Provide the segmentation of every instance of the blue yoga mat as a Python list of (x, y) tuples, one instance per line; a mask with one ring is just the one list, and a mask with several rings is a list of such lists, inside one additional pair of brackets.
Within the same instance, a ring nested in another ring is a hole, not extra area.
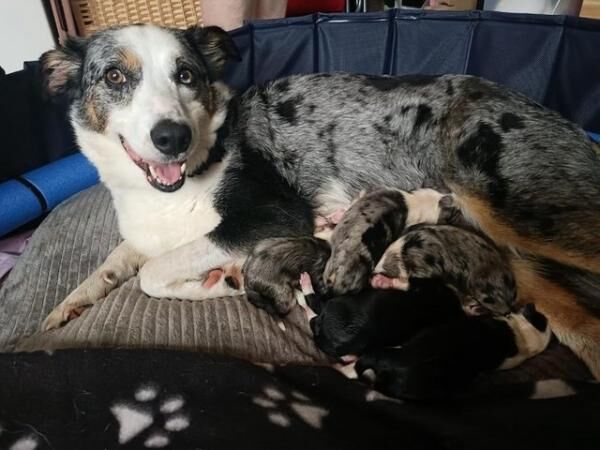
[(39, 217), (56, 206), (61, 202), (76, 193), (97, 183), (99, 179), (96, 169), (92, 165), (82, 154), (77, 153), (29, 172), (15, 179), (0, 184), (0, 236), (5, 234)]

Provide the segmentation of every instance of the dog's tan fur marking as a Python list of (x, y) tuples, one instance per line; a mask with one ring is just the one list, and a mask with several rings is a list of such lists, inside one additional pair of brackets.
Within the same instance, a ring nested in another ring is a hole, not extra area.
[(134, 52), (128, 49), (121, 49), (118, 53), (118, 58), (124, 68), (128, 71), (136, 73), (141, 71), (142, 65), (141, 61)]
[(99, 110), (96, 103), (96, 97), (93, 92), (85, 99), (85, 112), (87, 121), (90, 127), (95, 131), (100, 133), (104, 131), (107, 121), (104, 113)]
[(518, 300), (520, 304), (534, 303), (537, 309), (547, 317), (551, 328), (561, 342), (570, 348), (585, 362), (596, 379), (600, 379), (600, 318), (577, 302), (575, 295), (550, 280), (546, 279), (535, 271), (527, 261), (516, 258), (512, 263), (517, 283), (518, 295)]
[[(600, 317), (596, 317), (593, 313), (577, 302), (575, 294), (542, 276), (526, 261), (515, 256), (511, 262), (517, 283), (518, 301), (521, 305), (532, 302), (539, 311), (547, 317), (551, 328), (561, 342), (570, 348), (585, 362), (596, 379), (600, 379)], [(593, 271), (600, 272), (600, 260), (561, 249), (558, 244), (540, 242), (525, 236), (520, 235), (508, 225), (503, 222), (485, 201), (472, 195), (467, 194), (457, 186), (453, 186), (457, 202), (467, 217), (474, 222), (491, 238), (502, 246), (508, 246), (546, 257), (562, 263)]]
[(555, 261), (594, 272), (600, 272), (600, 258), (587, 256), (576, 252), (561, 248), (558, 243), (544, 242), (519, 234), (494, 213), (493, 208), (485, 201), (475, 196), (464, 193), (459, 186), (453, 186), (452, 188), (456, 194), (456, 200), (462, 211), (485, 232), (488, 236), (501, 245), (510, 246), (524, 250), (530, 253), (540, 255)]

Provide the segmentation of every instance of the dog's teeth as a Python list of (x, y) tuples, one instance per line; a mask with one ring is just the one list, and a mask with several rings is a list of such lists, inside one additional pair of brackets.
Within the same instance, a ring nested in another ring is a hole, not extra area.
[(158, 178), (154, 168), (152, 165), (149, 165), (149, 169), (152, 177), (155, 179), (157, 179)]
[(184, 163), (181, 165), (180, 172), (182, 175), (185, 174), (186, 168), (186, 163)]

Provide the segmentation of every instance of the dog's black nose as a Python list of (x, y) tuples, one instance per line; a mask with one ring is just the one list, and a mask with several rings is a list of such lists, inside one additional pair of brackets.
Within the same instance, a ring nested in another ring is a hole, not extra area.
[(184, 124), (175, 122), (171, 120), (166, 119), (158, 122), (152, 129), (150, 135), (153, 143), (159, 151), (167, 155), (175, 156), (186, 151), (191, 141), (191, 130), (189, 126)]

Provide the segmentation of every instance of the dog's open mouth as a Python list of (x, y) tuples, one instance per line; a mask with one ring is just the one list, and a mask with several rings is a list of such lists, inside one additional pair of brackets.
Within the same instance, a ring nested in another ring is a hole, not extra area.
[(185, 175), (186, 165), (185, 161), (166, 163), (160, 163), (144, 160), (141, 156), (137, 154), (123, 137), (119, 135), (120, 140), (123, 147), (131, 159), (139, 168), (143, 170), (146, 175), (147, 180), (152, 187), (164, 192), (173, 192), (182, 187), (185, 181)]

